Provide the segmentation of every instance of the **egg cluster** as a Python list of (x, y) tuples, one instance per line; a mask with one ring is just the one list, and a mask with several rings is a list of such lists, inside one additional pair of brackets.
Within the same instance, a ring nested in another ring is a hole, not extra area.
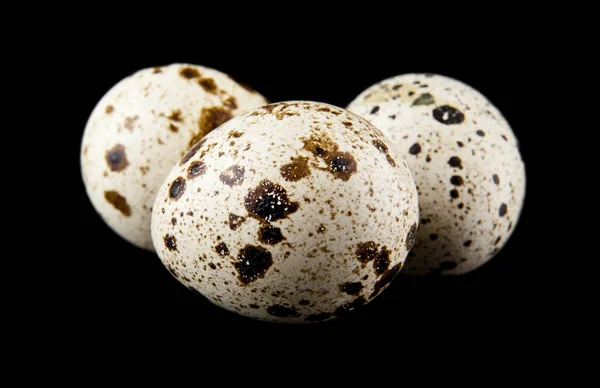
[(89, 197), (97, 212), (116, 233), (137, 246), (155, 251), (166, 268), (181, 283), (224, 309), (255, 319), (296, 323), (325, 321), (347, 313), (377, 297), (398, 274), (461, 274), (475, 269), (493, 257), (507, 241), (518, 220), (525, 192), (525, 175), (515, 136), (499, 111), (477, 91), (456, 80), (437, 75), (409, 74), (387, 79), (365, 90), (345, 109), (321, 102), (291, 101), (270, 104), (262, 95), (213, 69), (189, 64), (175, 64), (140, 71), (116, 84), (98, 103), (87, 122), (81, 149), (82, 176)]

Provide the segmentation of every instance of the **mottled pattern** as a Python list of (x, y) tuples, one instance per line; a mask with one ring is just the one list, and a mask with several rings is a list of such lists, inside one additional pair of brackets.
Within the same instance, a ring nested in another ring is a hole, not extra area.
[[(174, 64), (166, 67), (141, 70), (117, 83), (100, 101), (91, 114), (86, 126), (81, 149), (81, 164), (82, 174), (89, 198), (97, 211), (111, 228), (128, 241), (142, 248), (153, 250), (150, 232), (151, 209), (157, 190), (170, 170), (194, 142), (231, 117), (268, 103), (260, 94), (250, 92), (224, 74), (210, 68), (181, 64)], [(204, 172), (202, 164), (195, 164), (181, 176), (190, 179)]]
[[(387, 145), (389, 140), (365, 120), (347, 111), (330, 105), (310, 102), (287, 102), (268, 105), (232, 119), (205, 137), (205, 141), (193, 156), (172, 170), (157, 195), (152, 218), (152, 235), (158, 255), (180, 282), (198, 291), (212, 302), (231, 311), (257, 319), (285, 322), (319, 322), (347, 313), (370, 301), (394, 279), (406, 257), (411, 243), (411, 231), (418, 226), (418, 204), (415, 184), (402, 157)], [(186, 174), (193, 163), (203, 163), (204, 173), (187, 181), (185, 191), (176, 201), (171, 198), (170, 184)], [(227, 184), (232, 173), (232, 165), (236, 171), (244, 171), (243, 178)], [(191, 210), (195, 216), (181, 218), (173, 225), (172, 218)], [(177, 250), (169, 248), (165, 236), (176, 238)]]
[(368, 120), (388, 136), (393, 146), (405, 159), (411, 169), (418, 188), (421, 222), (414, 247), (402, 273), (421, 274), (439, 273), (455, 275), (465, 273), (479, 267), (493, 257), (507, 241), (517, 223), (525, 193), (525, 172), (518, 148), (517, 140), (508, 124), (499, 111), (479, 92), (461, 82), (439, 75), (409, 74), (385, 80), (365, 90), (347, 108)]

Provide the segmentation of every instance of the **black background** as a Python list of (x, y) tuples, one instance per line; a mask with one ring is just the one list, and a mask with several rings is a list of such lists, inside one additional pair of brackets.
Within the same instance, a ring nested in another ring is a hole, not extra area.
[[(69, 91), (75, 100), (70, 109), (69, 158), (77, 200), (76, 217), (68, 238), (81, 248), (70, 259), (61, 285), (67, 292), (63, 301), (75, 317), (71, 324), (89, 334), (97, 331), (134, 332), (149, 326), (163, 328), (167, 337), (172, 326), (179, 330), (224, 329), (234, 337), (245, 338), (248, 334), (281, 338), (319, 338), (368, 332), (372, 339), (383, 339), (395, 332), (399, 338), (487, 338), (491, 336), (534, 333), (540, 316), (549, 299), (541, 269), (548, 266), (550, 258), (541, 251), (537, 232), (541, 227), (544, 210), (541, 183), (544, 166), (536, 155), (542, 145), (537, 135), (539, 128), (528, 92), (538, 84), (536, 54), (544, 49), (530, 47), (528, 37), (493, 34), (494, 26), (480, 33), (485, 37), (485, 44), (475, 44), (466, 36), (448, 31), (417, 39), (419, 29), (406, 34), (394, 28), (361, 33), (366, 27), (355, 24), (327, 33), (280, 33), (265, 31), (258, 37), (252, 36), (251, 25), (234, 33), (238, 38), (214, 37), (214, 31), (207, 29), (198, 32), (199, 39), (174, 33), (158, 40), (137, 44), (138, 34), (87, 36), (85, 45), (72, 44), (79, 65), (69, 71), (73, 82)], [(489, 98), (506, 117), (518, 139), (527, 174), (527, 191), (521, 218), (512, 236), (502, 251), (486, 265), (464, 277), (420, 278), (400, 275), (385, 292), (368, 305), (346, 317), (315, 325), (280, 325), (253, 321), (222, 310), (190, 292), (169, 274), (156, 255), (131, 246), (111, 231), (95, 212), (86, 195), (79, 171), (80, 142), (87, 118), (98, 101), (116, 82), (140, 69), (179, 62), (197, 64), (218, 69), (253, 87), (272, 101), (299, 100), (321, 101), (344, 107), (365, 88), (387, 77), (410, 72), (430, 72), (450, 76), (471, 85)], [(361, 43), (349, 39), (360, 36)]]

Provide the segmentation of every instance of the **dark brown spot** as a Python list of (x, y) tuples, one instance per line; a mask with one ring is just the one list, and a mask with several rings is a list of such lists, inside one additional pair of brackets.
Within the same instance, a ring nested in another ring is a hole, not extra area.
[(223, 256), (229, 255), (230, 252), (229, 251), (227, 245), (223, 242), (221, 242), (221, 243), (215, 246), (215, 251), (216, 251), (218, 255)]
[(349, 303), (347, 303), (337, 308), (334, 314), (338, 316), (344, 315), (353, 310), (366, 304), (366, 299), (362, 296), (360, 296), (360, 297)]
[(377, 275), (380, 275), (384, 273), (388, 270), (390, 262), (390, 258), (389, 257), (391, 252), (388, 250), (386, 246), (383, 246), (380, 253), (378, 254), (373, 263), (373, 266), (375, 271)]
[(230, 131), (229, 134), (230, 137), (238, 138), (242, 136), (243, 134), (242, 132), (234, 131)]
[(352, 128), (353, 126), (353, 124), (352, 123), (348, 121), (345, 121), (341, 123), (347, 128)]
[(500, 242), (502, 238), (503, 237), (499, 237), (495, 240), (494, 245), (498, 245)]
[(458, 147), (462, 148), (464, 145), (464, 143), (460, 141), (457, 141), (457, 143)]
[(416, 235), (418, 228), (418, 227), (416, 223), (411, 226), (406, 238), (405, 245), (407, 250), (410, 251), (415, 243)]
[(493, 182), (497, 185), (499, 185), (500, 182), (499, 177), (497, 174), (493, 174)]
[(252, 217), (269, 222), (285, 218), (290, 214), (295, 212), (299, 209), (299, 204), (289, 200), (286, 190), (282, 187), (267, 180), (262, 180), (256, 188), (250, 190), (247, 194), (245, 198), (244, 204), (248, 212)]
[(438, 235), (434, 233), (435, 234), (430, 234), (429, 237), (431, 241), (433, 241), (437, 240), (438, 236)]
[(460, 186), (464, 184), (464, 181), (462, 177), (457, 175), (451, 176), (450, 183), (456, 186)]
[(170, 125), (169, 123), (169, 130), (175, 133), (177, 133), (179, 129), (178, 127), (171, 123)]
[(185, 190), (186, 186), (186, 180), (181, 177), (177, 177), (171, 184), (169, 190), (169, 197), (174, 200), (178, 200), (181, 197)]
[(229, 226), (231, 230), (236, 230), (238, 226), (246, 220), (246, 218), (245, 217), (236, 215), (232, 213), (230, 213), (229, 216)]
[(159, 67), (155, 67), (152, 72), (154, 74), (162, 73), (162, 69)]
[(177, 109), (173, 111), (172, 112), (168, 119), (176, 122), (182, 122), (183, 120), (181, 116), (181, 110)]
[(291, 157), (291, 163), (284, 165), (280, 168), (280, 172), (282, 176), (285, 180), (295, 182), (300, 180), (310, 175), (311, 174), (310, 170), (308, 166), (308, 158), (300, 156), (296, 158)]
[(217, 267), (214, 263), (210, 262), (208, 265), (211, 269), (216, 270), (217, 268)]
[(308, 300), (300, 300), (299, 303), (299, 305), (304, 306), (309, 305), (310, 303), (310, 301)]
[(434, 98), (430, 93), (423, 93), (416, 99), (414, 101), (412, 105), (415, 106), (426, 105), (430, 105), (435, 103)]
[(467, 247), (471, 246), (472, 242), (472, 240), (468, 240), (464, 242), (463, 245), (463, 246)]
[(124, 216), (129, 217), (131, 214), (131, 209), (127, 202), (125, 197), (121, 196), (117, 191), (112, 190), (110, 191), (105, 191), (104, 194), (105, 199), (116, 209), (121, 212)]
[(305, 321), (312, 322), (317, 322), (326, 320), (330, 318), (333, 314), (329, 313), (319, 313), (317, 314), (312, 314), (308, 315), (305, 319)]
[(238, 107), (236, 98), (232, 96), (230, 96), (225, 101), (224, 99), (223, 104), (230, 109), (233, 110), (237, 109), (237, 107)]
[(372, 260), (377, 256), (378, 252), (378, 245), (372, 241), (370, 241), (363, 243), (359, 243), (355, 252), (358, 259), (360, 261), (363, 263), (366, 263)]
[(177, 220), (174, 216), (171, 220), (171, 224), (174, 226), (177, 224)]
[(379, 111), (380, 107), (378, 106), (374, 106), (376, 107), (373, 107), (370, 113), (370, 114), (374, 114)]
[(506, 215), (507, 211), (507, 205), (504, 203), (502, 203), (499, 209), (499, 214), (502, 218), (502, 216)]
[(188, 168), (188, 172), (187, 175), (188, 179), (192, 179), (199, 176), (204, 174), (205, 173), (207, 169), (204, 163), (205, 162), (199, 161), (193, 161)]
[(177, 249), (177, 242), (175, 237), (171, 235), (168, 234), (163, 237), (163, 238), (165, 246), (169, 251), (176, 251)]
[(442, 270), (450, 270), (456, 268), (457, 264), (457, 263), (450, 261), (444, 261), (439, 264), (439, 268)]
[(105, 109), (105, 113), (109, 114), (113, 112), (114, 111), (114, 107), (111, 105), (107, 105)]
[(176, 272), (174, 268), (173, 268), (169, 265), (168, 264), (167, 268), (170, 273), (176, 278), (179, 278), (180, 277), (178, 273)]
[(462, 162), (460, 158), (456, 156), (452, 156), (448, 161), (448, 164), (452, 167), (458, 168), (462, 169)]
[(384, 273), (383, 275), (375, 284), (373, 293), (371, 294), (369, 298), (373, 298), (379, 294), (386, 287), (393, 281), (400, 271), (402, 267), (402, 263), (399, 263)]
[(217, 86), (213, 79), (211, 78), (201, 78), (198, 82), (201, 87), (207, 92), (210, 93), (215, 94), (217, 90)]
[(395, 161), (393, 160), (389, 154), (388, 148), (386, 144), (379, 140), (373, 140), (372, 142), (375, 147), (382, 153), (386, 155), (386, 158), (389, 164), (393, 167), (397, 166), (396, 165)]
[(191, 146), (191, 147), (186, 153), (179, 163), (180, 166), (184, 164), (191, 159), (204, 144), (207, 141), (204, 139), (202, 139), (197, 142)]
[(450, 194), (451, 198), (455, 199), (459, 198), (459, 192), (455, 189), (454, 189), (450, 191)]
[(280, 228), (269, 225), (262, 227), (259, 231), (259, 240), (264, 244), (273, 245), (281, 242), (284, 238), (281, 232)]
[(126, 157), (125, 148), (122, 144), (117, 144), (105, 153), (105, 159), (107, 164), (111, 171), (116, 172), (122, 171), (129, 165), (128, 161)]
[(481, 130), (477, 130), (476, 133), (479, 136), (483, 137), (485, 136), (485, 132)]
[(348, 181), (353, 173), (356, 172), (356, 162), (354, 158), (350, 153), (343, 152), (340, 152), (333, 154), (329, 161), (330, 172), (331, 171), (335, 178), (340, 179), (344, 181)]
[(267, 312), (268, 314), (276, 317), (285, 318), (289, 318), (298, 317), (300, 314), (293, 308), (283, 306), (279, 305), (272, 305), (267, 308)]
[(193, 145), (200, 140), (214, 129), (218, 127), (232, 118), (231, 112), (228, 110), (221, 107), (212, 107), (210, 108), (203, 108), (201, 111), (200, 117), (198, 121), (199, 132), (195, 134), (189, 142), (189, 146)]
[(413, 155), (416, 155), (420, 153), (421, 151), (421, 147), (419, 143), (414, 143), (409, 149), (409, 153)]
[(181, 69), (179, 73), (183, 78), (190, 79), (196, 78), (200, 77), (200, 74), (198, 70), (190, 67), (185, 67)]
[(463, 113), (451, 106), (447, 105), (444, 105), (433, 109), (432, 114), (435, 120), (443, 124), (448, 125), (459, 124), (463, 122), (465, 118)]
[(325, 228), (324, 224), (322, 224), (318, 227), (317, 232), (318, 234), (322, 234), (326, 232), (326, 226)]
[(363, 286), (361, 282), (349, 282), (339, 285), (339, 287), (340, 291), (350, 295), (358, 295), (362, 289)]
[(255, 309), (259, 309), (260, 306), (256, 304), (249, 304), (249, 307)]
[(271, 253), (267, 250), (263, 248), (250, 245), (246, 245), (238, 254), (238, 260), (234, 265), (239, 275), (239, 279), (244, 285), (254, 281), (259, 278), (262, 278), (273, 262)]
[(219, 175), (221, 182), (231, 187), (233, 186), (242, 184), (244, 179), (245, 167), (237, 165), (233, 165)]

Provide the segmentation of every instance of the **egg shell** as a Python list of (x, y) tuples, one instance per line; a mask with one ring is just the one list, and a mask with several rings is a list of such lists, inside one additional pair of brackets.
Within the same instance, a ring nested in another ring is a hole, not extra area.
[(402, 157), (387, 146), (388, 139), (364, 119), (335, 106), (314, 102), (293, 101), (268, 105), (231, 120), (211, 133), (193, 148), (171, 172), (157, 194), (152, 220), (152, 236), (156, 250), (163, 263), (180, 282), (203, 295), (218, 306), (254, 319), (296, 323), (324, 321), (343, 314), (370, 301), (389, 285), (399, 271), (413, 242), (418, 223), (418, 202), (414, 181)]
[(421, 224), (415, 245), (409, 256), (404, 272), (417, 275), (432, 274), (457, 275), (474, 270), (490, 260), (507, 242), (519, 219), (525, 193), (525, 168), (519, 152), (518, 143), (506, 119), (481, 93), (466, 84), (445, 76), (430, 74), (407, 74), (386, 79), (368, 88), (349, 104), (348, 109), (368, 120), (390, 138), (391, 145), (404, 156), (414, 176), (418, 188)]
[(232, 117), (268, 103), (266, 99), (256, 92), (236, 82), (224, 73), (205, 67), (187, 64), (173, 64), (168, 66), (144, 69), (122, 80), (105, 94), (91, 113), (84, 132), (81, 149), (81, 167), (83, 180), (89, 197), (94, 207), (111, 229), (134, 245), (149, 250), (153, 250), (150, 231), (151, 208), (157, 191), (167, 174), (187, 150), (207, 133)]

